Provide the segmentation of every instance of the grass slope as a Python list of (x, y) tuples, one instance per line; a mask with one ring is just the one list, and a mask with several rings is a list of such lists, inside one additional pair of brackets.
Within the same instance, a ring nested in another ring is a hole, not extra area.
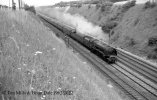
[[(23, 11), (5, 11), (1, 10), (0, 13), (0, 73), (0, 100), (44, 100), (88, 100), (121, 100), (121, 98), (114, 89), (107, 86), (107, 83), (102, 80), (93, 70), (88, 64), (84, 63), (74, 54), (73, 54), (71, 50), (67, 49), (65, 44), (62, 41), (55, 37), (51, 31), (43, 25), (37, 17), (27, 12)], [(23, 94), (19, 95), (9, 94), (6, 92), (6, 94), (2, 93), (2, 91), (11, 91), (11, 92), (20, 91), (34, 91), (38, 92), (49, 91), (53, 92), (56, 91), (60, 91), (62, 90), (69, 90), (73, 91), (73, 95), (54, 95), (49, 94), (46, 95), (38, 93), (33, 95), (29, 95)]]

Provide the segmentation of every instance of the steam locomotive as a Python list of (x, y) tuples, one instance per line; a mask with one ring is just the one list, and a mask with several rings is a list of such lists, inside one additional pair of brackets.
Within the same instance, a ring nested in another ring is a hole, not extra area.
[[(65, 25), (62, 23), (54, 21), (52, 21), (51, 24), (61, 31), (66, 35), (70, 37), (81, 44), (85, 47), (89, 49), (92, 52), (100, 57), (101, 57), (109, 63), (109, 64), (114, 63), (117, 61), (117, 50), (114, 48), (101, 41), (90, 36), (84, 35), (78, 32), (76, 32), (76, 29), (72, 27)], [(48, 19), (47, 21), (49, 21)]]

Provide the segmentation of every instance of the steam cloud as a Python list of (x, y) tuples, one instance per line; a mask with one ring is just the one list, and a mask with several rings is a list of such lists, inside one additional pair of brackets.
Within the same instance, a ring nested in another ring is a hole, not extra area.
[(44, 12), (46, 12), (46, 14), (47, 14), (63, 23), (75, 28), (76, 28), (77, 32), (80, 32), (82, 34), (89, 35), (94, 37), (98, 39), (100, 39), (106, 42), (108, 42), (108, 35), (103, 33), (102, 29), (101, 28), (101, 27), (94, 25), (88, 21), (82, 16), (78, 14), (72, 15), (68, 13), (67, 12), (69, 8), (67, 6), (66, 10), (64, 7), (64, 9), (56, 7), (55, 9), (49, 8), (45, 8)]

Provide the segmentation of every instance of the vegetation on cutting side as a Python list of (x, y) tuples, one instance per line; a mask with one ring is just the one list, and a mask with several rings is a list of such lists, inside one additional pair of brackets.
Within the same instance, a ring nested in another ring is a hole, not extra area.
[(82, 7), (82, 4), (80, 3), (76, 4), (70, 4), (70, 7), (74, 7), (78, 8)]
[(26, 4), (25, 3), (24, 8), (26, 11), (29, 11), (33, 13), (36, 14), (36, 11), (34, 6), (30, 6)]
[(150, 37), (148, 40), (148, 46), (157, 46), (157, 37)]
[(116, 2), (125, 1), (127, 0), (110, 0), (110, 2)]
[(155, 48), (154, 51), (148, 54), (147, 58), (152, 59), (157, 59), (157, 48)]
[[(78, 7), (78, 4), (80, 8), (80, 5), (87, 5), (85, 4), (89, 5), (87, 4), (92, 5), (90, 4), (96, 5), (99, 9), (99, 7), (104, 6), (108, 6), (112, 4), (112, 2), (100, 0), (93, 0), (89, 1), (76, 1), (64, 2), (60, 2), (54, 5), (55, 8), (56, 6), (63, 7), (69, 6), (74, 7)], [(104, 4), (105, 4), (106, 5), (104, 5)]]
[(149, 47), (150, 49), (151, 47), (150, 51), (147, 56), (148, 59), (155, 59), (153, 60), (157, 59), (157, 36), (153, 36), (148, 39), (148, 44), (147, 44)]
[(106, 8), (106, 6), (102, 4), (101, 7), (101, 12), (104, 12)]
[(87, 1), (83, 0), (85, 1), (76, 1), (64, 2), (62, 1), (54, 5), (54, 6), (65, 7), (71, 5), (76, 5), (81, 3), (82, 4), (104, 4), (102, 3), (106, 2), (104, 3), (109, 2), (115, 3), (113, 2), (127, 1), (125, 0), (108, 0), (110, 1), (104, 0), (85, 0)]
[(90, 3), (88, 6), (88, 9), (92, 8), (91, 7)]
[(81, 3), (86, 4), (96, 4), (100, 3), (100, 0), (92, 0), (90, 1), (84, 1)]
[(108, 21), (107, 23), (102, 26), (102, 30), (106, 33), (110, 33), (112, 29), (116, 27), (118, 25), (117, 22), (112, 21)]
[(131, 47), (137, 44), (137, 43), (134, 38), (133, 38), (126, 36), (126, 42), (127, 46), (130, 46)]
[(111, 6), (112, 8), (113, 3), (109, 2), (108, 2), (101, 4), (100, 8), (101, 6), (101, 12), (108, 11), (110, 11)]
[(137, 19), (134, 20), (134, 24), (132, 25), (136, 26), (139, 22), (140, 21), (138, 17)]
[(136, 0), (133, 0), (128, 2), (122, 6), (122, 10), (120, 11), (124, 12), (128, 11), (130, 8), (136, 5)]
[(144, 9), (153, 8), (157, 5), (155, 2), (153, 2), (147, 1), (144, 6)]
[(101, 4), (96, 4), (96, 9), (99, 9), (101, 6)]

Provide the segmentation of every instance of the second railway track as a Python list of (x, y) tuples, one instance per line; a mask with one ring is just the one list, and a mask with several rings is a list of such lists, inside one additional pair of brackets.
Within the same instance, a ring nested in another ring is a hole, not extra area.
[[(67, 37), (69, 45), (75, 49), (76, 50), (90, 62), (95, 66), (107, 77), (111, 79), (113, 83), (123, 91), (127, 96), (131, 98), (131, 100), (157, 100), (157, 69), (156, 69), (157, 67), (152, 65), (152, 66), (134, 58), (125, 53), (120, 50), (118, 50), (118, 62), (115, 64), (113, 64), (109, 65), (100, 58), (94, 54), (92, 53), (87, 49), (73, 39), (69, 37)], [(40, 15), (39, 15), (41, 19), (48, 27), (52, 28), (52, 27), (56, 29), (56, 30), (58, 29), (53, 26), (53, 21), (50, 19), (48, 19)], [(64, 35), (65, 34), (60, 31), (58, 30), (57, 36), (58, 35), (64, 40), (66, 40)]]

